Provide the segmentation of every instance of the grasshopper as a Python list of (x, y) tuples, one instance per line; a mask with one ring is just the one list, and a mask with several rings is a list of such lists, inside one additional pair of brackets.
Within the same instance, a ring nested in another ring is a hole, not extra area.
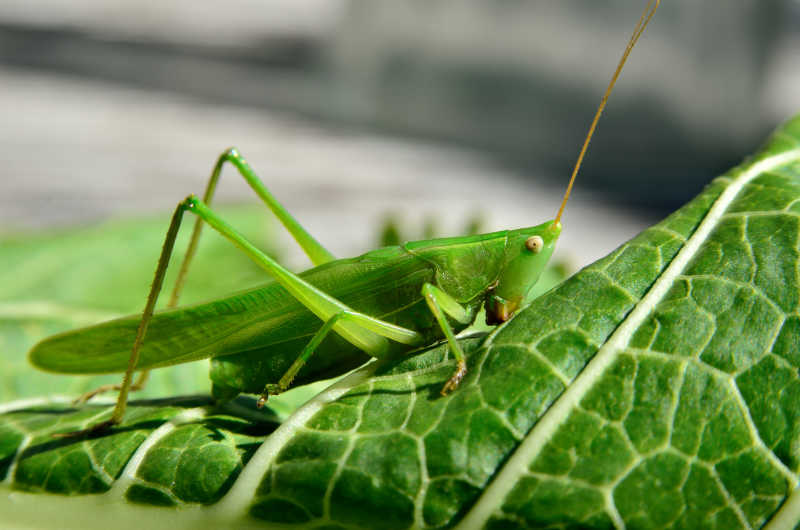
[[(529, 301), (529, 294), (551, 256), (562, 229), (560, 221), (586, 150), (609, 96), (630, 53), (656, 11), (660, 0), (650, 0), (637, 24), (596, 111), (555, 218), (537, 226), (463, 237), (430, 239), (381, 248), (351, 259), (337, 259), (302, 227), (272, 195), (242, 155), (232, 147), (217, 159), (202, 200), (191, 194), (177, 206), (170, 223), (143, 314), (131, 316), (52, 336), (34, 346), (28, 357), (41, 370), (75, 374), (125, 372), (123, 383), (100, 388), (82, 397), (83, 402), (99, 392), (117, 388), (120, 392), (111, 419), (67, 436), (77, 436), (106, 429), (123, 421), (129, 392), (142, 386), (150, 369), (211, 357), (212, 396), (222, 401), (243, 393), (261, 394), (257, 404), (262, 407), (268, 397), (304, 383), (345, 373), (371, 358), (397, 358), (414, 349), (445, 339), (457, 363), (454, 372), (441, 389), (443, 396), (455, 390), (467, 373), (466, 357), (455, 335), (472, 324), (483, 307), (488, 325), (503, 323)], [(224, 164), (232, 164), (303, 249), (315, 267), (301, 273), (294, 274), (253, 245), (211, 209), (211, 203)], [(244, 252), (273, 278), (271, 283), (215, 301), (182, 308), (175, 308), (204, 224), (212, 227)], [(198, 216), (167, 310), (154, 312), (181, 222), (186, 211)], [(136, 371), (143, 371), (135, 384), (132, 379)]]

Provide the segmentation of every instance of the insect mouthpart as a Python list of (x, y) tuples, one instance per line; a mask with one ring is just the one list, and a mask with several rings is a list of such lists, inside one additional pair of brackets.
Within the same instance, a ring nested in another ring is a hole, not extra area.
[(485, 304), (486, 316), (486, 324), (492, 326), (503, 323), (510, 319), (520, 306), (521, 300), (506, 300), (496, 295), (490, 295)]

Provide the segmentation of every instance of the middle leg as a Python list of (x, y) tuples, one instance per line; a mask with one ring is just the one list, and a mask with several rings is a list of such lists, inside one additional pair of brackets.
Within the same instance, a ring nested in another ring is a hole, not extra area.
[[(295, 377), (327, 335), (334, 331), (337, 323), (348, 321), (352, 322), (387, 339), (408, 344), (413, 344), (421, 340), (422, 336), (416, 332), (355, 311), (347, 310), (336, 314), (326, 321), (323, 325), (315, 334), (283, 376), (279, 380), (277, 384), (267, 384), (258, 401), (258, 408), (262, 407), (270, 395), (275, 395), (288, 390)], [(376, 357), (380, 356), (378, 352), (367, 352)]]

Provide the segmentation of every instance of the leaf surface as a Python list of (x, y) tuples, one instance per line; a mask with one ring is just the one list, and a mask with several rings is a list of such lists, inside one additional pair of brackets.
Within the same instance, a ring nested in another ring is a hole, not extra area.
[[(142, 311), (169, 220), (169, 213), (160, 218), (111, 221), (95, 226), (54, 233), (7, 237), (0, 241), (0, 262), (6, 272), (0, 280), (0, 403), (18, 398), (58, 394), (76, 395), (106, 383), (118, 383), (118, 376), (64, 377), (32, 370), (27, 361), (27, 352), (36, 341), (55, 333)], [(197, 302), (265, 282), (262, 271), (223, 239), (210, 231), (202, 239), (197, 259), (193, 263), (182, 298), (185, 303)], [(153, 397), (208, 390), (207, 363), (195, 363), (153, 373), (153, 378), (145, 391), (146, 396)], [(234, 225), (274, 253), (274, 245), (265, 244), (272, 231), (269, 216), (260, 208), (224, 210)], [(165, 293), (174, 281), (178, 258), (188, 242), (190, 227), (182, 230), (165, 284)], [(168, 296), (168, 291), (159, 303), (162, 308)]]
[[(471, 372), (456, 392), (442, 399), (437, 393), (454, 368), (441, 345), (397, 363), (372, 363), (348, 375), (303, 405), (278, 426), (274, 416), (254, 413), (245, 399), (221, 410), (202, 400), (135, 404), (124, 426), (110, 435), (88, 440), (53, 441), (49, 434), (86, 425), (111, 413), (108, 407), (94, 406), (76, 410), (57, 403), (8, 404), (0, 418), (0, 477), (6, 476), (0, 511), (26, 523), (45, 520), (46, 506), (58, 506), (61, 522), (71, 523), (89, 511), (99, 527), (115, 516), (115, 528), (135, 525), (140, 512), (158, 527), (191, 528), (199, 523), (244, 527), (391, 528), (426, 527), (551, 528), (794, 528), (800, 523), (800, 310), (800, 117), (778, 129), (759, 154), (713, 182), (692, 202), (539, 298), (487, 338), (463, 338)], [(101, 511), (97, 499), (123, 501)]]

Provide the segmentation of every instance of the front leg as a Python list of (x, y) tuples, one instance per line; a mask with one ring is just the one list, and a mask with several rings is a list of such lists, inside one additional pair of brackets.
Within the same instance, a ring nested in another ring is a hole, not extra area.
[(457, 341), (452, 328), (445, 317), (445, 313), (460, 323), (467, 324), (473, 319), (467, 310), (449, 294), (430, 283), (426, 283), (422, 289), (422, 293), (430, 309), (440, 326), (457, 361), (457, 367), (450, 379), (446, 382), (441, 391), (443, 396), (456, 389), (467, 373), (467, 367), (464, 353)]

